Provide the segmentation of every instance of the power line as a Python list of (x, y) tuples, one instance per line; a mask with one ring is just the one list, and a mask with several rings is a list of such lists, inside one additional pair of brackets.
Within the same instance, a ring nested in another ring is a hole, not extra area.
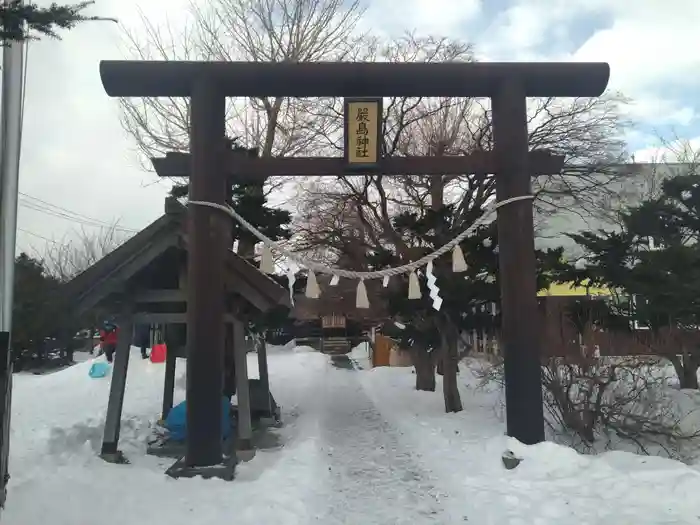
[(81, 224), (81, 225), (105, 228), (109, 228), (126, 233), (137, 233), (137, 230), (126, 228), (111, 224), (89, 216), (81, 214), (38, 198), (21, 192), (18, 193), (24, 198), (19, 204), (24, 207), (35, 211)]
[(89, 226), (103, 228), (113, 228), (119, 231), (130, 232), (132, 231), (106, 224), (88, 221), (78, 218), (78, 217), (58, 212), (54, 210), (41, 208), (34, 204), (20, 201), (20, 206), (35, 211), (57, 218), (65, 219), (65, 220), (85, 226)]
[[(64, 216), (64, 218), (74, 217), (77, 222), (86, 222), (107, 227), (115, 227), (115, 225), (106, 222), (71, 210), (54, 204), (49, 202), (27, 194), (19, 192), (20, 195), (26, 198), (46, 206), (48, 206), (55, 209), (49, 211)], [(131, 232), (137, 232), (133, 229), (116, 226), (116, 229)], [(32, 201), (26, 204), (36, 207), (38, 205)], [(42, 208), (41, 211), (45, 211)]]
[(22, 192), (17, 192), (22, 196), (26, 198), (51, 207), (65, 214), (68, 214), (90, 222), (103, 223), (106, 225), (110, 225), (104, 221), (85, 215), (51, 203), (47, 201), (38, 198)]
[(36, 237), (50, 243), (55, 244), (60, 244), (60, 243), (56, 241), (43, 236), (35, 233), (31, 231), (18, 227), (18, 231), (22, 232), (31, 236)]
[(105, 228), (114, 228), (115, 230), (126, 231), (132, 231), (123, 228), (94, 220), (89, 220), (57, 210), (52, 209), (40, 206), (36, 203), (29, 201), (24, 201), (20, 200), (19, 205), (27, 209), (28, 209), (49, 215), (53, 217), (65, 219), (82, 225)]

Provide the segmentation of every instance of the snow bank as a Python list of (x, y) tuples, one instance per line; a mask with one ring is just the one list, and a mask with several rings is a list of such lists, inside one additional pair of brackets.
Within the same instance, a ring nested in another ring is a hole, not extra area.
[[(271, 386), (276, 396), (283, 400), (283, 417), (289, 424), (278, 433), (283, 450), (259, 452), (253, 461), (237, 468), (237, 482), (231, 484), (215, 480), (171, 480), (163, 474), (173, 460), (145, 456), (145, 451), (151, 425), (159, 416), (162, 401), (164, 365), (141, 360), (139, 348), (133, 347), (123, 412), (120, 445), (133, 464), (124, 466), (107, 464), (97, 457), (100, 447), (111, 378), (92, 379), (87, 376), (92, 359), (50, 376), (15, 376), (11, 438), (10, 480), (7, 507), (2, 516), (3, 523), (14, 525), (39, 525), (49, 518), (53, 525), (73, 525), (97, 521), (102, 525), (121, 524), (125, 522), (182, 524), (191, 523), (194, 515), (199, 525), (220, 524), (233, 519), (239, 524), (291, 523), (305, 524), (313, 521), (304, 504), (304, 480), (319, 469), (316, 448), (303, 425), (305, 407), (314, 394), (305, 378), (325, 371), (326, 359), (317, 353), (275, 352), (269, 363)], [(184, 398), (185, 378), (185, 360), (177, 360), (176, 403)], [(252, 376), (257, 375), (257, 354), (249, 354), (248, 366)], [(116, 504), (121, 511), (112, 512)]]
[[(526, 446), (504, 435), (505, 428), (496, 410), (498, 392), (469, 388), (478, 382), (467, 367), (460, 372), (460, 392), (465, 411), (455, 414), (445, 414), (439, 375), (436, 392), (415, 392), (415, 376), (410, 369), (386, 367), (362, 372), (362, 384), (384, 417), (401, 431), (403, 443), (415, 451), (422, 463), (432, 469), (436, 477), (461, 490), (464, 504), (472, 509), (470, 521), (482, 523), (547, 523), (574, 518), (576, 523), (697, 523), (700, 515), (700, 501), (692, 495), (700, 491), (700, 472), (679, 462), (661, 458), (640, 456), (624, 452), (610, 452), (595, 456), (581, 455), (572, 449), (551, 443)], [(509, 471), (503, 467), (500, 456), (508, 449), (524, 460), (516, 469)]]
[(357, 366), (362, 369), (367, 369), (371, 368), (370, 349), (370, 344), (367, 342), (363, 342), (353, 348), (348, 355), (350, 359), (354, 361)]

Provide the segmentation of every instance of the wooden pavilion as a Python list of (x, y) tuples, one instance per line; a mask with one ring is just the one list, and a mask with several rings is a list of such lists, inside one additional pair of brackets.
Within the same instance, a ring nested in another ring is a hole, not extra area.
[[(175, 382), (176, 357), (187, 357), (187, 283), (188, 237), (185, 218), (186, 207), (170, 197), (166, 201), (165, 214), (114, 251), (64, 285), (61, 300), (72, 316), (78, 317), (95, 308), (114, 313), (120, 326), (119, 338), (113, 368), (101, 456), (106, 460), (116, 462), (124, 460), (118, 449), (120, 425), (134, 324), (159, 324), (165, 326), (165, 341), (168, 346), (162, 410), (164, 419), (172, 407)], [(225, 324), (225, 357), (218, 367), (223, 375), (235, 380), (238, 403), (236, 450), (229, 450), (220, 471), (206, 474), (232, 479), (237, 455), (252, 456), (252, 431), (245, 337), (245, 324), (248, 319), (279, 306), (290, 306), (287, 290), (229, 249), (225, 259), (225, 285), (221, 295), (226, 308), (221, 322)], [(269, 391), (265, 347), (258, 346), (260, 377), (259, 384), (264, 390), (271, 413), (276, 405)], [(168, 471), (171, 476), (198, 475), (197, 469), (189, 468), (181, 460)], [(188, 418), (188, 436), (198, 431), (196, 418)], [(209, 349), (203, 348), (196, 351), (206, 353)]]

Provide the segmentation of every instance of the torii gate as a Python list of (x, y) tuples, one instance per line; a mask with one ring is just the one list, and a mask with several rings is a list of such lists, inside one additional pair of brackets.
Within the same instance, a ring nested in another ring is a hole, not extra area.
[[(190, 97), (190, 156), (180, 154), (153, 161), (160, 174), (190, 176), (190, 199), (223, 204), (229, 174), (238, 175), (237, 182), (275, 175), (340, 175), (346, 170), (342, 159), (269, 159), (247, 160), (225, 152), (225, 98), (230, 97), (489, 97), (492, 101), (494, 152), (461, 157), (429, 157), (378, 159), (373, 172), (398, 175), (464, 173), (482, 171), (496, 173), (497, 200), (531, 194), (531, 174), (559, 172), (563, 161), (537, 152), (528, 153), (526, 97), (599, 97), (607, 87), (610, 71), (607, 63), (290, 63), (135, 61), (104, 61), (100, 65), (101, 80), (109, 97)], [(229, 245), (230, 219), (215, 209), (201, 206), (188, 208), (188, 227), (191, 248), (188, 269), (188, 365), (187, 369), (188, 435), (185, 464), (192, 468), (218, 465), (222, 459), (220, 408), (224, 335), (223, 312), (223, 256)], [(536, 289), (532, 201), (523, 200), (508, 205), (498, 211), (499, 256), (502, 314), (502, 344), (505, 362), (507, 434), (529, 445), (544, 440), (544, 431)]]

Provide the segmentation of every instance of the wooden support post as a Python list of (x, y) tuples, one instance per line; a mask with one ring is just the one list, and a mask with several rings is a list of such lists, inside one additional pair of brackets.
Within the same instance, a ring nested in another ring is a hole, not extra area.
[[(536, 266), (533, 225), (533, 204), (531, 200), (523, 200), (506, 205), (498, 210), (497, 226), (498, 230), (502, 320), (501, 326), (504, 360), (506, 404), (507, 434), (526, 444), (534, 444), (544, 440), (544, 423), (541, 384), (541, 371), (536, 290)], [(492, 99), (492, 114), (494, 145), (499, 166), (496, 178), (497, 200), (531, 194), (531, 176), (528, 164), (529, 139), (527, 126), (526, 95), (524, 87), (512, 80), (501, 82), (497, 93)]]
[(112, 371), (109, 397), (101, 453), (104, 460), (115, 462), (121, 462), (121, 455), (118, 450), (121, 417), (125, 392), (133, 329), (133, 321), (130, 307), (126, 307), (119, 321), (119, 328), (117, 346)]
[(164, 341), (167, 347), (165, 369), (164, 387), (162, 413), (162, 419), (165, 420), (173, 406), (174, 397), (175, 379), (177, 356), (176, 347), (173, 343), (173, 338), (169, 336), (169, 332), (172, 333), (172, 328), (169, 329), (168, 325), (164, 325), (163, 329), (164, 333)]
[(258, 360), (259, 378), (262, 391), (263, 390), (267, 405), (267, 417), (273, 417), (272, 410), (272, 406), (270, 392), (269, 377), (267, 357), (266, 344), (264, 338), (257, 344), (257, 356)]
[(226, 319), (225, 324), (225, 342), (224, 346), (225, 350), (224, 365), (223, 369), (224, 381), (223, 394), (230, 400), (236, 392), (235, 365), (235, 346), (233, 328), (233, 323)]
[[(222, 460), (222, 427), (221, 412), (224, 329), (224, 260), (228, 247), (230, 219), (219, 211), (203, 206), (189, 206), (187, 228), (189, 239), (188, 248), (187, 301), (187, 425), (188, 433), (185, 462), (187, 467), (204, 467), (218, 465)], [(225, 136), (225, 98), (213, 82), (201, 78), (196, 81), (191, 94), (191, 136), (192, 176), (190, 182), (190, 199), (224, 204), (226, 193), (221, 161)]]
[(236, 376), (236, 388), (238, 411), (237, 429), (238, 435), (237, 445), (239, 457), (243, 451), (243, 455), (239, 459), (246, 460), (250, 454), (245, 454), (253, 450), (252, 439), (252, 423), (251, 416), (250, 395), (248, 377), (246, 348), (245, 341), (245, 330), (243, 322), (237, 319), (233, 323), (234, 347), (234, 353)]

